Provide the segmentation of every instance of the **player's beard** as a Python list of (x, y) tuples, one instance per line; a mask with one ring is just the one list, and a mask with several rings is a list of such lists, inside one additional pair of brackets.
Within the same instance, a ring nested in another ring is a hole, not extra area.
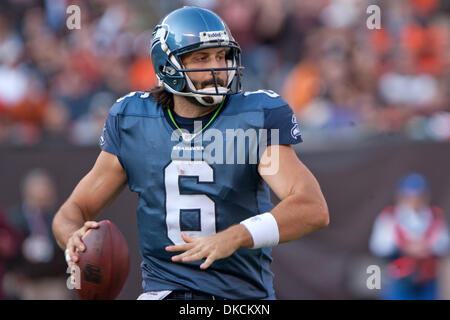
[[(214, 80), (212, 79), (201, 82), (196, 81), (191, 79), (192, 83), (194, 84), (195, 88), (201, 88), (197, 90), (200, 90), (204, 88), (209, 85), (215, 85)], [(202, 107), (205, 107), (205, 105), (200, 103), (196, 98), (192, 97), (186, 97), (188, 101), (195, 105)], [(225, 81), (218, 77), (216, 77), (217, 86), (224, 87), (225, 87)], [(212, 103), (213, 101), (214, 100), (210, 97), (204, 97), (200, 98), (202, 99), (207, 103)], [(211, 106), (217, 106), (221, 104), (219, 102), (218, 104), (208, 105)]]

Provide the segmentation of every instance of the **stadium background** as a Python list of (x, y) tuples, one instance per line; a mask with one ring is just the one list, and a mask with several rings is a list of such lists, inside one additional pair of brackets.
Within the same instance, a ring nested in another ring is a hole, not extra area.
[[(196, 5), (213, 9), (224, 18), (243, 50), (244, 90), (271, 89), (281, 94), (290, 104), (299, 120), (305, 142), (296, 148), (299, 157), (318, 178), (329, 205), (331, 222), (327, 228), (298, 240), (275, 248), (273, 268), (277, 293), (281, 299), (375, 299), (380, 291), (366, 288), (366, 267), (372, 264), (383, 266), (383, 262), (371, 256), (368, 249), (368, 241), (375, 216), (387, 205), (393, 203), (396, 181), (404, 174), (411, 171), (421, 172), (429, 179), (432, 191), (432, 203), (444, 209), (447, 219), (450, 212), (450, 143), (450, 2), (442, 0), (397, 0), (393, 1), (337, 0), (281, 0), (123, 1), (119, 0), (67, 1), (7, 0), (0, 4), (0, 209), (6, 217), (12, 216), (12, 209), (23, 202), (23, 179), (32, 169), (43, 168), (53, 180), (56, 192), (55, 205), (60, 206), (94, 162), (99, 150), (96, 146), (108, 109), (117, 98), (131, 91), (148, 89), (156, 82), (148, 54), (151, 30), (163, 15), (182, 5)], [(126, 236), (131, 252), (131, 271), (120, 299), (135, 299), (140, 292), (139, 256), (137, 245), (135, 209), (138, 197), (127, 190), (100, 217), (113, 220)], [(7, 259), (0, 255), (0, 275), (4, 276), (3, 287), (20, 291), (20, 285), (27, 286), (26, 282), (11, 279)], [(68, 30), (66, 8), (73, 3), (81, 8), (81, 30)], [(381, 30), (369, 30), (366, 25), (369, 15), (366, 10), (371, 3), (381, 7)], [(441, 298), (450, 298), (449, 264), (445, 258), (440, 274)], [(59, 267), (56, 276), (66, 281), (65, 267)], [(16, 299), (36, 296), (17, 293)]]

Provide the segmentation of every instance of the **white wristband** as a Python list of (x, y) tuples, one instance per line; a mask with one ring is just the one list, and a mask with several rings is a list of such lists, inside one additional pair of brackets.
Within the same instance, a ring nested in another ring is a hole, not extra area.
[(250, 233), (252, 237), (254, 244), (252, 248), (255, 249), (266, 247), (272, 247), (277, 245), (279, 241), (279, 234), (278, 225), (274, 217), (270, 212), (267, 212), (262, 214), (254, 216), (245, 220), (241, 222), (247, 229)]

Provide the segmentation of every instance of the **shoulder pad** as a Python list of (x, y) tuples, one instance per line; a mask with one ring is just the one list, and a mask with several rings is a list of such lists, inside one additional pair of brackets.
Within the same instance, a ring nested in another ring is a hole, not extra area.
[[(131, 92), (117, 99), (109, 111), (113, 115), (150, 115), (156, 111), (156, 102), (152, 98), (149, 92), (135, 91), (136, 92)], [(150, 105), (154, 105), (153, 107)]]
[(287, 102), (282, 99), (280, 95), (270, 90), (260, 90), (256, 91), (249, 91), (241, 93), (237, 95), (232, 96), (236, 103), (240, 105), (239, 108), (242, 109), (242, 108), (251, 110), (260, 109), (260, 110), (267, 109), (275, 108), (287, 105)]

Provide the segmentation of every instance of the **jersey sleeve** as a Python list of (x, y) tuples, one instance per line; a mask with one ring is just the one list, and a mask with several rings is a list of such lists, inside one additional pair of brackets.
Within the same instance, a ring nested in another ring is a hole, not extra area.
[(264, 111), (264, 127), (267, 131), (267, 145), (286, 145), (297, 144), (303, 141), (301, 135), (300, 129), (295, 115), (289, 105), (285, 104), (285, 105), (279, 107), (266, 109)]
[(102, 134), (99, 139), (99, 146), (102, 150), (120, 157), (120, 141), (118, 116), (110, 111), (106, 119)]

